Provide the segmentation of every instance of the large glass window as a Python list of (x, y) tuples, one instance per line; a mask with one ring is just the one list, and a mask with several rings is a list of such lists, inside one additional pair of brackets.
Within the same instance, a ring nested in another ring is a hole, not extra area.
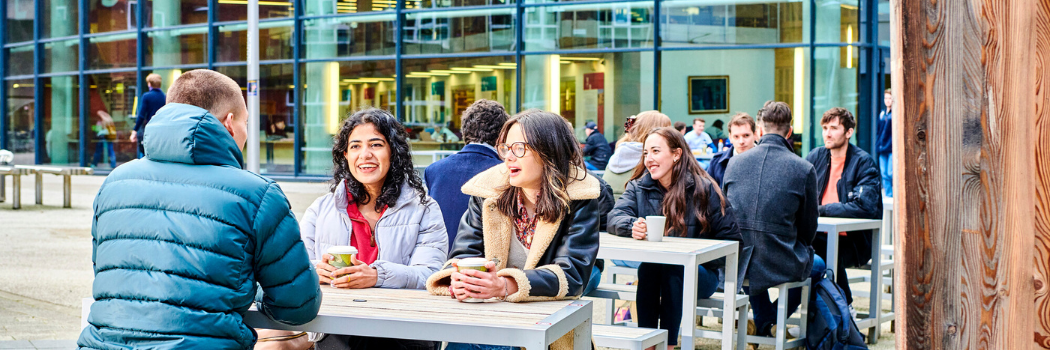
[(141, 95), (136, 87), (136, 72), (120, 72), (117, 73), (87, 75), (89, 83), (88, 90), (89, 106), (87, 119), (89, 123), (87, 135), (89, 140), (86, 144), (87, 162), (90, 166), (102, 169), (110, 169), (137, 157), (137, 144), (130, 141), (130, 135), (135, 125), (135, 110), (138, 106), (138, 99)]
[(78, 76), (59, 76), (39, 79), (44, 85), (42, 100), (44, 142), (45, 152), (42, 158), (42, 163), (57, 165), (79, 165), (79, 145), (80, 141), (79, 132), (80, 128), (79, 117), (79, 87)]
[(312, 62), (302, 64), (302, 83), (303, 81), (301, 112), (302, 137), (303, 143), (300, 149), (302, 153), (302, 173), (326, 176), (331, 173), (332, 157), (331, 151), (333, 135), (337, 134), (343, 120), (352, 111), (373, 107), (389, 110), (394, 110), (396, 93), (394, 77), (396, 63), (392, 60), (370, 60), (364, 61), (329, 62)]
[(597, 122), (600, 131), (611, 141), (623, 134), (623, 124), (627, 117), (653, 108), (653, 52), (627, 52), (619, 53), (568, 55), (530, 55), (524, 57), (524, 71), (522, 75), (522, 109), (537, 108), (560, 114), (573, 124), (580, 139), (584, 139), (583, 127), (587, 121)]
[(79, 70), (78, 64), (79, 60), (79, 40), (77, 39), (50, 42), (43, 44), (44, 49), (43, 56), (45, 62), (43, 68), (45, 73), (75, 72)]
[(79, 22), (78, 15), (78, 0), (43, 0), (43, 15), (42, 13), (43, 21), (41, 34), (43, 38), (54, 38), (70, 36), (78, 34), (78, 26)]
[[(828, 47), (815, 48), (814, 57), (814, 87), (812, 120), (811, 128), (812, 147), (818, 147), (823, 145), (820, 127), (820, 119), (823, 113), (833, 107), (841, 107), (847, 109), (856, 116), (858, 104), (858, 72), (856, 60), (852, 60), (844, 54), (843, 50), (848, 48)], [(851, 51), (857, 51), (857, 47), (853, 47)], [(871, 130), (865, 130), (861, 132), (868, 132)]]
[[(260, 65), (260, 86), (259, 90), (260, 104), (260, 137), (259, 156), (260, 172), (270, 174), (292, 174), (294, 169), (294, 105), (293, 64), (280, 64), (278, 65)], [(218, 71), (234, 79), (246, 93), (247, 79), (247, 70), (246, 66), (217, 67)]]
[[(217, 20), (221, 22), (234, 21), (247, 21), (247, 0), (218, 0)], [(294, 14), (294, 2), (299, 0), (279, 0), (275, 1), (259, 1), (259, 19), (292, 17)], [(315, 1), (335, 4), (336, 0), (303, 0), (308, 2)]]
[(803, 12), (803, 2), (781, 2), (711, 5), (710, 1), (692, 0), (667, 0), (662, 3), (661, 33), (662, 45), (670, 47), (696, 47), (710, 45), (791, 43), (803, 42), (803, 24), (808, 24), (808, 13)]
[(859, 0), (816, 0), (816, 17), (815, 30), (816, 42), (821, 43), (833, 42), (840, 43), (855, 43), (859, 41), (860, 32), (859, 19)]
[[(403, 64), (405, 74), (403, 100), (405, 112), (403, 122), (411, 129), (410, 136), (413, 142), (413, 150), (459, 149), (463, 146), (460, 130), (462, 126), (461, 114), (478, 99), (492, 100), (501, 103), (509, 112), (514, 110), (517, 96), (515, 87), (516, 71), (516, 63), (512, 56), (475, 58), (442, 58), (405, 60)], [(447, 134), (440, 134), (441, 128), (447, 128), (458, 136), (454, 138)]]
[(397, 16), (392, 13), (384, 14), (313, 19), (304, 21), (304, 32), (303, 45), (309, 50), (331, 52), (322, 58), (360, 56), (395, 55), (394, 22)]
[(708, 126), (712, 126), (716, 120), (721, 120), (724, 126), (723, 132), (728, 133), (727, 126), (731, 116), (739, 112), (744, 112), (754, 117), (766, 101), (773, 100), (789, 103), (793, 112), (796, 132), (803, 132), (801, 127), (808, 105), (806, 98), (808, 91), (807, 48), (783, 48), (779, 49), (749, 49), (678, 51), (663, 52), (660, 85), (660, 111), (671, 117), (672, 121), (680, 121), (690, 125), (695, 118), (703, 118)]
[(5, 49), (8, 55), (7, 68), (7, 76), (29, 75), (33, 75), (34, 63), (34, 45), (26, 45)]
[(4, 20), (5, 29), (7, 38), (6, 43), (15, 43), (33, 40), (34, 0), (6, 0), (3, 5), (7, 7), (7, 16)]
[(8, 149), (15, 154), (14, 164), (35, 164), (34, 123), (35, 104), (34, 99), (34, 84), (32, 79), (22, 79), (20, 80), (9, 80), (4, 82), (5, 95), (8, 109), (2, 118), (6, 118), (7, 126)]
[(889, 47), (891, 44), (891, 35), (890, 4), (888, 0), (878, 0), (878, 15), (878, 44)]
[[(292, 59), (293, 54), (292, 40), (293, 34), (292, 21), (288, 21), (264, 22), (259, 24), (259, 36), (260, 44), (259, 48), (260, 60)], [(247, 24), (230, 25), (220, 26), (217, 43), (217, 62), (242, 62), (247, 61), (248, 42), (247, 37)]]
[[(208, 0), (139, 0), (146, 8), (147, 18), (145, 24), (148, 27), (166, 27), (179, 25), (208, 23)], [(220, 5), (228, 1), (221, 0)], [(261, 9), (267, 7), (260, 4)]]
[(146, 39), (145, 66), (170, 66), (186, 64), (202, 64), (207, 63), (207, 27), (196, 27), (194, 28), (184, 28), (162, 31), (152, 31), (147, 33)]
[(89, 11), (88, 15), (89, 23), (89, 33), (95, 33), (112, 32), (130, 30), (136, 30), (137, 24), (137, 16), (136, 9), (133, 1), (115, 1), (88, 1)]
[(439, 8), (458, 7), (475, 6), (498, 5), (514, 4), (515, 0), (405, 0), (405, 10)]
[(639, 48), (652, 46), (653, 38), (653, 2), (625, 2), (623, 3), (597, 3), (574, 5), (559, 5), (525, 8), (525, 49), (529, 51), (543, 51), (561, 49)]
[(509, 51), (514, 50), (515, 36), (515, 8), (501, 8), (490, 10), (480, 10), (422, 13), (411, 13), (406, 16), (406, 22), (403, 31), (404, 54), (426, 54), (472, 52)]
[(133, 67), (137, 66), (136, 37), (134, 33), (116, 34), (115, 35), (89, 38), (88, 65), (89, 69), (104, 69)]

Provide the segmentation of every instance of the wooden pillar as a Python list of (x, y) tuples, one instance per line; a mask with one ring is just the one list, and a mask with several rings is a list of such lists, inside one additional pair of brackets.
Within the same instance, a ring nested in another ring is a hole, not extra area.
[(901, 349), (1025, 349), (1050, 348), (1050, 298), (1047, 294), (1050, 272), (1050, 0), (892, 0), (892, 87), (895, 97), (894, 130), (895, 212), (901, 214), (895, 226), (897, 263), (895, 293), (898, 309), (897, 346)]

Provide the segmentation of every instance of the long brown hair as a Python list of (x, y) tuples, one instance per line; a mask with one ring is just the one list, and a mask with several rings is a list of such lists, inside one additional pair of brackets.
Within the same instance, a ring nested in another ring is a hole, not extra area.
[[(714, 179), (703, 169), (692, 155), (688, 144), (682, 135), (671, 127), (661, 127), (653, 130), (645, 136), (645, 140), (654, 135), (662, 136), (666, 141), (669, 147), (669, 153), (678, 148), (682, 153), (681, 158), (673, 166), (669, 174), (672, 180), (671, 187), (666, 189), (666, 194), (661, 202), (663, 216), (668, 218), (665, 229), (673, 229), (678, 236), (682, 237), (686, 235), (686, 225), (684, 212), (689, 209), (687, 195), (691, 197), (696, 217), (700, 224), (701, 232), (706, 232), (710, 226), (707, 216), (709, 194), (706, 185), (715, 183)], [(636, 168), (631, 180), (637, 179), (645, 175), (648, 171), (645, 165), (643, 160)], [(719, 188), (715, 186), (714, 194), (719, 197), (721, 214), (725, 214), (726, 199)], [(692, 193), (687, 193), (687, 183), (685, 176), (692, 176), (694, 187)]]
[[(504, 124), (496, 145), (505, 143), (510, 128), (516, 124), (520, 124), (527, 143), (528, 152), (538, 157), (543, 164), (543, 183), (536, 203), (536, 217), (547, 222), (556, 222), (562, 218), (568, 210), (570, 203), (567, 187), (571, 182), (582, 180), (587, 174), (581, 170), (584, 166), (582, 153), (574, 135), (566, 124), (565, 119), (556, 114), (540, 110), (530, 109), (517, 114)], [(518, 217), (517, 198), (521, 189), (509, 185), (497, 199), (497, 209), (504, 215), (511, 217)]]

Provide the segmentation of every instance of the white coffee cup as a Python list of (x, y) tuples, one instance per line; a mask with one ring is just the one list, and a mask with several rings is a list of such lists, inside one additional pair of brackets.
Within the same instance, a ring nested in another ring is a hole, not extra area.
[(664, 235), (666, 221), (666, 217), (662, 216), (645, 216), (645, 222), (647, 230), (646, 235), (647, 240), (653, 242), (661, 242)]

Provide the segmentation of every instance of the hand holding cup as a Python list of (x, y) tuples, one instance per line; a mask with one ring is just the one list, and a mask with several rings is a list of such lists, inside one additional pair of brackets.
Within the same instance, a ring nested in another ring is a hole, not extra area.
[(634, 223), (632, 227), (632, 238), (639, 240), (645, 240), (647, 235), (647, 227), (645, 218), (638, 218)]

